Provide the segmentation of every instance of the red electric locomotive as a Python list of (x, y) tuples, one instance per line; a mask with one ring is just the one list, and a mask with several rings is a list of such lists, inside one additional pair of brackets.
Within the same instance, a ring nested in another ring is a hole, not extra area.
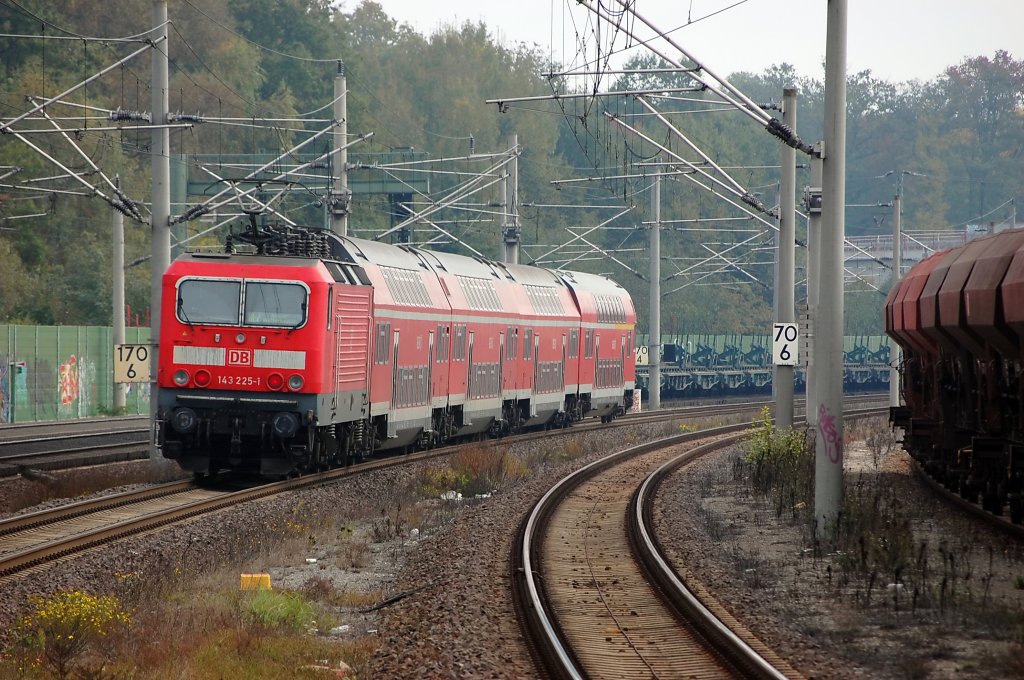
[(173, 262), (164, 277), (159, 355), (159, 441), (163, 454), (199, 476), (227, 469), (276, 476), (342, 464), (376, 450), (428, 446), (459, 437), (493, 435), (539, 425), (564, 425), (591, 415), (609, 420), (631, 403), (636, 378), (632, 347), (635, 313), (627, 292), (611, 280), (590, 274), (554, 271), (338, 236), (329, 232), (281, 227), (258, 229), (253, 225), (248, 233), (231, 237), (225, 253), (187, 253)]

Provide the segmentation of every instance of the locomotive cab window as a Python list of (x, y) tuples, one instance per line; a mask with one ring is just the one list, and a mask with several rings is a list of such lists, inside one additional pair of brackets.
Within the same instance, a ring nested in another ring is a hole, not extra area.
[(179, 283), (177, 296), (176, 315), (181, 322), (187, 324), (238, 325), (241, 293), (241, 280), (185, 279)]
[(301, 283), (192, 278), (183, 280), (178, 284), (176, 313), (178, 320), (189, 325), (236, 325), (290, 328), (297, 328), (305, 323), (307, 314), (308, 289)]
[(279, 282), (263, 282), (247, 281), (245, 285), (244, 325), (298, 328), (305, 323), (307, 311), (307, 289), (300, 284)]

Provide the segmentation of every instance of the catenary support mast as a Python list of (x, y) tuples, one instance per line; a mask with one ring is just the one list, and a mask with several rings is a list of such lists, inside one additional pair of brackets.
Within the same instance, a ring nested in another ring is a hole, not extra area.
[(503, 253), (504, 263), (519, 264), (521, 228), (518, 221), (518, 136), (515, 132), (508, 136), (507, 143), (511, 157), (505, 177), (501, 186)]
[(660, 409), (660, 382), (661, 336), (660, 317), (661, 313), (660, 298), (660, 243), (661, 213), (660, 209), (661, 195), (661, 171), (654, 176), (652, 192), (652, 222), (650, 230), (650, 286), (648, 359), (649, 371), (648, 376), (649, 408), (653, 410)]
[[(901, 278), (902, 252), (901, 219), (901, 194), (897, 192), (893, 200), (893, 213), (892, 280), (892, 286), (896, 286)], [(902, 362), (902, 352), (900, 346), (890, 338), (890, 407), (896, 407), (900, 406), (900, 380), (899, 367)]]
[(818, 375), (815, 404), (809, 405), (817, 411), (815, 483), (815, 517), (818, 536), (823, 537), (835, 521), (842, 505), (843, 480), (842, 476), (843, 462), (843, 246), (845, 229), (846, 72), (847, 36), (847, 0), (828, 0), (827, 17), (825, 97), (823, 185), (823, 226), (821, 236), (820, 293), (816, 343)]
[[(776, 323), (793, 323), (795, 319), (795, 220), (796, 150), (790, 146), (781, 144), (780, 157), (780, 211), (778, 239), (778, 269), (776, 299)], [(793, 426), (794, 400), (794, 367), (790, 365), (775, 366), (776, 426), (784, 430)], [(797, 89), (788, 86), (784, 89), (783, 104), (783, 123), (792, 130), (796, 130), (796, 115)]]
[[(124, 239), (124, 217), (121, 211), (117, 209), (111, 209), (112, 221), (112, 314), (113, 342), (115, 346), (124, 344), (126, 339), (125, 300)], [(122, 413), (126, 406), (126, 384), (115, 382), (113, 386), (113, 405), (116, 413)], [(116, 189), (120, 189), (120, 179), (117, 175), (114, 180)]]
[[(155, 424), (158, 402), (158, 367), (162, 277), (170, 263), (170, 157), (168, 119), (168, 70), (169, 44), (167, 40), (167, 0), (152, 0), (152, 22), (154, 27), (151, 37), (155, 45), (152, 50), (151, 122), (153, 127), (151, 134), (152, 199), (151, 234), (151, 285), (150, 326), (152, 349), (150, 354), (151, 366), (151, 382), (150, 402), (154, 436), (156, 431)], [(151, 457), (156, 457), (155, 439), (150, 452)]]
[(347, 235), (350, 203), (350, 193), (347, 176), (347, 80), (344, 63), (340, 59), (337, 63), (337, 70), (334, 80), (334, 98), (333, 113), (337, 126), (333, 134), (332, 166), (334, 175), (333, 194), (330, 198), (329, 203), (331, 222), (331, 230), (338, 235)]

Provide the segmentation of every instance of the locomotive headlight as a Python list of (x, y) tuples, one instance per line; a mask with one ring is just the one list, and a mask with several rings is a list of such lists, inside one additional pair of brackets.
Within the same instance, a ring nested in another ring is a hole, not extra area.
[(178, 432), (182, 434), (187, 434), (195, 430), (198, 420), (196, 413), (192, 409), (183, 407), (175, 410), (172, 415), (171, 422), (172, 427)]
[(241, 344), (245, 342), (246, 338), (245, 334), (242, 333), (238, 333), (235, 337), (236, 343)]
[(205, 387), (210, 384), (211, 377), (210, 373), (203, 369), (199, 369), (194, 376), (194, 380), (197, 386), (201, 387)]
[(180, 369), (173, 374), (173, 380), (175, 384), (182, 387), (186, 385), (189, 381), (189, 376), (188, 372), (182, 369)]
[(291, 390), (296, 391), (300, 390), (304, 386), (304, 382), (303, 378), (299, 375), (296, 374), (289, 377), (288, 381), (288, 385)]
[(279, 373), (275, 373), (268, 374), (267, 381), (267, 386), (272, 390), (280, 390), (284, 385), (284, 380), (283, 376)]
[(277, 414), (273, 417), (272, 424), (275, 435), (283, 439), (288, 439), (294, 436), (298, 429), (299, 425), (298, 419), (294, 414), (283, 412)]

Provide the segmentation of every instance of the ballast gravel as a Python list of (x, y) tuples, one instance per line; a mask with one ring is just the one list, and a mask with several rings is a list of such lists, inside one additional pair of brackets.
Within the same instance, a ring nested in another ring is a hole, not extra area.
[[(275, 588), (300, 589), (319, 578), (346, 592), (367, 594), (377, 606), (352, 607), (341, 614), (344, 624), (316, 634), (350, 638), (370, 635), (379, 647), (358, 678), (531, 678), (537, 676), (510, 603), (509, 555), (522, 517), (553, 483), (572, 470), (624, 446), (666, 435), (665, 425), (648, 425), (553, 435), (539, 444), (509, 444), (507, 453), (536, 463), (535, 473), (483, 497), (461, 500), (436, 498), (410, 506), (410, 490), (422, 487), (430, 463), (370, 473), (341, 482), (249, 503), (68, 559), (42, 572), (7, 581), (0, 588), (0, 630), (9, 630), (31, 595), (47, 595), (70, 588), (116, 593), (129, 574), (142, 587), (158, 587), (169, 574), (268, 572)], [(1013, 585), (1024, 577), (1021, 548), (931, 497), (914, 477), (904, 452), (893, 452), (876, 468), (847, 455), (857, 471), (890, 475), (914, 515), (926, 518), (934, 543), (973, 537), (975, 592), (981, 598), (981, 581), (987, 577), (989, 598), (1017, 616), (986, 621), (965, 610), (954, 614), (896, 609), (881, 595), (868, 607), (825, 583), (828, 560), (805, 558), (806, 538), (794, 523), (778, 518), (728, 473), (741, 450), (723, 452), (671, 477), (662, 489), (656, 511), (658, 530), (672, 559), (684, 562), (761, 638), (779, 651), (808, 678), (959, 678), (1024, 677), (1020, 647), (998, 626), (1021, 619), (1024, 592)], [(566, 440), (584, 453), (568, 461), (538, 454), (538, 448), (553, 452)]]

